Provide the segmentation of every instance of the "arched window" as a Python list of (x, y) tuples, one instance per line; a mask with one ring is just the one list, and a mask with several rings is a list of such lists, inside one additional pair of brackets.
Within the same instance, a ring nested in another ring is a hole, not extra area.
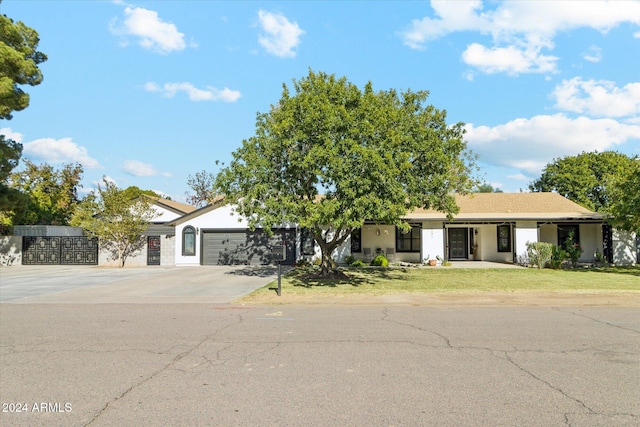
[(182, 256), (195, 256), (196, 238), (196, 233), (195, 228), (191, 226), (188, 226), (183, 229), (182, 236)]

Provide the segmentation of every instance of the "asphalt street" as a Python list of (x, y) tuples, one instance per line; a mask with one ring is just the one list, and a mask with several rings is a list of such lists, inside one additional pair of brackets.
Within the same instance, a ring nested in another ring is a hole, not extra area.
[(585, 307), (327, 306), (240, 306), (229, 304), (64, 304), (0, 303), (0, 426), (159, 426), (640, 426), (640, 314), (637, 307)]

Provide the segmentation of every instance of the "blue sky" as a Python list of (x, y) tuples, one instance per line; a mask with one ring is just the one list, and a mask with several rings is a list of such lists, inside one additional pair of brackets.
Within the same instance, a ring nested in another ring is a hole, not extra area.
[(25, 88), (31, 95), (31, 106), (0, 123), (1, 132), (24, 144), (23, 158), (58, 166), (74, 161), (84, 165), (84, 192), (91, 191), (104, 175), (122, 188), (132, 185), (161, 192), (184, 202), (188, 176), (202, 170), (217, 173), (216, 160), (227, 162), (243, 140), (254, 134), (256, 113), (265, 111), (280, 98), (283, 83), (306, 76), (309, 68), (342, 76), (361, 87), (370, 80), (376, 89), (429, 90), (429, 103), (448, 112), (448, 122), (466, 122), (468, 147), (477, 154), (483, 180), (510, 193), (525, 188), (552, 159), (588, 151), (616, 150), (633, 156), (640, 153), (640, 1), (444, 1), (69, 1), (3, 0), (0, 12), (39, 31), (41, 49), (50, 59), (40, 66), (45, 76), (41, 86)]

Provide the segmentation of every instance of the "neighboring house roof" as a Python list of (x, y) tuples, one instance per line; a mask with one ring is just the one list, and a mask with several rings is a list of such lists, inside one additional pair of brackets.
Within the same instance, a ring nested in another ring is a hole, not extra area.
[(145, 196), (151, 200), (152, 204), (154, 204), (174, 212), (181, 215), (187, 214), (192, 212), (196, 210), (197, 208), (191, 205), (186, 204), (170, 200), (164, 199), (159, 197)]
[[(454, 216), (454, 222), (464, 221), (531, 220), (561, 221), (566, 220), (593, 220), (602, 221), (606, 219), (604, 215), (591, 211), (556, 193), (542, 192), (533, 192), (529, 193), (475, 193), (467, 195), (456, 195), (456, 204), (460, 207), (460, 212)], [(417, 209), (404, 216), (409, 220), (446, 220), (446, 214), (433, 210)]]

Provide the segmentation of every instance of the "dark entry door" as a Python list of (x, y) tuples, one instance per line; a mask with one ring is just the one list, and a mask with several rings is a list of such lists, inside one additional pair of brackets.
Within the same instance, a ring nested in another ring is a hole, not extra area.
[(466, 259), (468, 256), (467, 240), (468, 242), (468, 230), (465, 228), (449, 228), (449, 259)]
[(160, 247), (160, 236), (147, 236), (147, 265), (160, 265), (161, 263), (160, 254), (161, 256)]

